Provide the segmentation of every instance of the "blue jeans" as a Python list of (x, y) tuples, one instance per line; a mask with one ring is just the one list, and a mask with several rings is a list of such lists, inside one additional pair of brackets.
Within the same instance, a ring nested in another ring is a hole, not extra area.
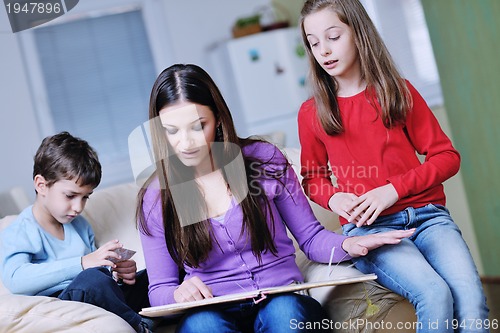
[(148, 281), (147, 274), (145, 270), (138, 272), (136, 276), (136, 283), (131, 286), (125, 284), (119, 285), (114, 281), (109, 270), (103, 267), (85, 269), (73, 279), (73, 280), (57, 297), (63, 300), (69, 300), (87, 303), (100, 307), (117, 315), (129, 323), (132, 327), (137, 328), (142, 319), (138, 313), (143, 307), (149, 307), (148, 294)]
[(370, 252), (366, 256), (353, 259), (357, 268), (364, 273), (376, 273), (379, 283), (408, 299), (415, 307), (418, 319), (417, 332), (421, 333), (428, 332), (442, 333), (451, 332), (490, 332), (486, 327), (489, 312), (479, 276), (471, 255), (459, 229), (444, 206), (431, 204), (415, 209), (410, 207), (398, 213), (380, 217), (370, 226), (357, 227), (353, 224), (347, 224), (343, 226), (344, 235), (359, 236), (386, 231), (416, 228), (414, 235), (396, 245), (386, 245)]
[[(321, 324), (323, 320), (328, 320), (324, 311), (320, 304), (314, 299), (310, 297), (293, 293), (287, 293), (285, 294), (269, 295), (266, 299), (256, 304), (252, 301), (247, 301), (228, 306), (216, 306), (196, 309), (186, 314), (178, 325), (176, 332), (182, 333), (219, 332), (229, 333), (230, 332), (270, 332), (274, 333), (287, 332), (317, 332), (321, 331)], [(308, 330), (307, 323), (318, 322), (316, 327)]]

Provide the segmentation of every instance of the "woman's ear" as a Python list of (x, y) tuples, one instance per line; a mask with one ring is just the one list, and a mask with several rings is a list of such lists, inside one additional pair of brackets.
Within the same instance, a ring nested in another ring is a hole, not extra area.
[(48, 188), (47, 183), (44, 177), (38, 174), (34, 177), (34, 187), (37, 193), (38, 194), (42, 194), (43, 196), (46, 192)]

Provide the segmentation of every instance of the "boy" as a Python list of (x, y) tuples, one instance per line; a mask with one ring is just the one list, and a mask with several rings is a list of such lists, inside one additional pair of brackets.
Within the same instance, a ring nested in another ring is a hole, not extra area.
[[(138, 332), (151, 332), (152, 321), (142, 317), (135, 312), (141, 308), (149, 306), (147, 298), (147, 276), (145, 270), (136, 274), (136, 263), (132, 260), (117, 262), (121, 258), (114, 250), (122, 247), (118, 240), (111, 240), (97, 249), (94, 242), (94, 234), (89, 223), (80, 215), (88, 199), (101, 180), (101, 166), (96, 153), (85, 141), (74, 137), (66, 131), (43, 140), (35, 156), (33, 176), (36, 195), (35, 203), (23, 210), (15, 221), (1, 233), (1, 262), (2, 278), (5, 285), (11, 292), (17, 294), (50, 296), (93, 304), (116, 314), (125, 320)], [(116, 283), (111, 272), (106, 266), (111, 267), (116, 279), (123, 283)]]

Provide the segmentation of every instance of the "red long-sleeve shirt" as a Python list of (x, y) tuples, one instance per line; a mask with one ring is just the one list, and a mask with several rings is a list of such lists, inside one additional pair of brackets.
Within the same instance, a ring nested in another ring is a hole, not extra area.
[[(411, 84), (407, 82), (413, 101), (413, 108), (408, 112), (405, 124), (386, 129), (375, 108), (369, 104), (364, 91), (353, 96), (337, 98), (344, 129), (343, 133), (331, 136), (327, 135), (317, 119), (315, 103), (312, 98), (302, 104), (298, 116), (299, 137), (301, 145), (301, 174), (304, 178), (302, 184), (307, 195), (315, 202), (328, 209), (328, 201), (335, 192), (346, 192), (361, 195), (374, 188), (392, 183), (398, 194), (399, 200), (380, 215), (385, 215), (397, 212), (409, 207), (418, 208), (430, 203), (445, 205), (445, 196), (442, 183), (457, 173), (460, 165), (460, 155), (444, 132), (423, 98)], [(422, 164), (416, 154), (425, 155), (425, 160)], [(336, 185), (332, 184), (332, 172), (336, 179)], [(341, 224), (346, 224), (347, 220), (340, 218)]]

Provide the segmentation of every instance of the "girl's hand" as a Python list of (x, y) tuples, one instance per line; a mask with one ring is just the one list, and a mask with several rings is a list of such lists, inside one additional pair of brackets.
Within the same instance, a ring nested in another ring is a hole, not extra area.
[(396, 244), (400, 243), (403, 238), (409, 237), (415, 232), (415, 228), (407, 230), (399, 230), (379, 233), (363, 236), (357, 236), (349, 237), (344, 240), (342, 244), (342, 248), (353, 257), (357, 257), (366, 255), (369, 251), (377, 248), (387, 244)]
[(331, 210), (338, 215), (348, 220), (351, 218), (351, 214), (353, 209), (356, 205), (352, 205), (354, 200), (359, 199), (356, 195), (351, 193), (337, 192), (330, 198), (328, 204)]
[(116, 266), (113, 270), (114, 277), (118, 280), (120, 280), (124, 283), (130, 285), (131, 285), (135, 284), (136, 280), (135, 280), (137, 268), (136, 266), (136, 262), (133, 260), (129, 259), (129, 260), (118, 262), (117, 261)]
[(389, 183), (389, 184), (373, 189), (360, 196), (347, 205), (346, 209), (353, 211), (347, 219), (350, 223), (355, 223), (358, 228), (364, 225), (371, 225), (379, 215), (383, 211), (396, 203), (398, 199), (398, 194), (393, 185)]
[(102, 266), (110, 266), (114, 269), (116, 268), (116, 264), (107, 259), (111, 257), (113, 258), (120, 259), (120, 256), (113, 250), (124, 246), (117, 240), (113, 240), (107, 242), (95, 251), (82, 257), (81, 261), (83, 269)]
[(211, 289), (202, 282), (197, 276), (193, 276), (193, 277), (189, 279), (184, 281), (174, 292), (174, 298), (177, 303), (192, 301), (200, 300), (213, 297)]

